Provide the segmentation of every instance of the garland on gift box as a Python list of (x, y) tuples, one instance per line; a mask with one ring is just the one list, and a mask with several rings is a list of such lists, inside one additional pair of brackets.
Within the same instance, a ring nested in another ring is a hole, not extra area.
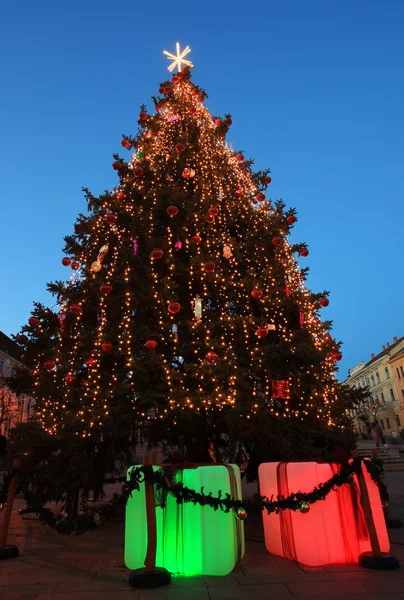
[[(130, 472), (129, 478), (123, 485), (121, 494), (115, 494), (110, 502), (104, 505), (94, 513), (82, 513), (73, 518), (65, 514), (56, 515), (48, 508), (44, 508), (42, 501), (30, 490), (30, 483), (20, 469), (15, 469), (4, 475), (3, 483), (0, 487), (0, 505), (6, 502), (9, 484), (13, 475), (17, 474), (18, 478), (17, 491), (22, 492), (25, 500), (42, 523), (50, 527), (60, 534), (68, 535), (72, 533), (79, 535), (94, 529), (115, 513), (118, 507), (125, 506), (132, 493), (140, 490), (141, 485), (146, 481), (152, 483), (155, 487), (157, 492), (169, 493), (173, 494), (178, 504), (189, 503), (212, 507), (215, 511), (220, 510), (227, 513), (232, 510), (237, 514), (239, 510), (244, 511), (245, 507), (242, 501), (233, 499), (229, 493), (224, 494), (219, 490), (217, 497), (210, 494), (205, 494), (203, 486), (199, 492), (184, 485), (180, 482), (175, 482), (172, 470), (169, 476), (164, 470), (154, 470), (152, 466), (141, 466), (133, 468)], [(283, 510), (287, 509), (295, 511), (326, 498), (330, 492), (344, 485), (354, 483), (353, 476), (361, 473), (363, 458), (355, 457), (350, 464), (344, 464), (339, 472), (327, 481), (316, 486), (311, 492), (305, 493), (300, 492), (292, 493), (286, 498), (278, 496), (276, 500), (261, 497), (260, 502), (262, 510), (266, 510), (269, 514), (273, 512), (278, 513)], [(364, 462), (368, 472), (383, 494), (385, 486), (382, 480), (383, 470), (383, 461), (367, 458)], [(161, 508), (165, 506), (164, 501), (159, 503)]]

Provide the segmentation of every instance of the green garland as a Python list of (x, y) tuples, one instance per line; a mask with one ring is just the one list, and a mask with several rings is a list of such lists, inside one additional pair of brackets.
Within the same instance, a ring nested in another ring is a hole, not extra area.
[[(163, 469), (154, 470), (152, 466), (139, 466), (132, 469), (128, 480), (124, 483), (121, 494), (115, 494), (112, 499), (95, 513), (91, 514), (79, 514), (76, 518), (71, 518), (66, 515), (55, 515), (49, 508), (45, 508), (40, 500), (29, 488), (29, 483), (20, 469), (15, 469), (4, 476), (3, 484), (0, 488), (0, 503), (6, 502), (9, 483), (14, 474), (18, 475), (17, 491), (22, 492), (25, 500), (39, 518), (41, 522), (61, 534), (68, 535), (72, 533), (79, 535), (94, 529), (114, 514), (117, 508), (125, 506), (132, 493), (140, 490), (141, 485), (146, 481), (152, 483), (155, 487), (157, 492), (169, 493), (174, 495), (178, 504), (189, 503), (212, 507), (215, 511), (220, 510), (226, 513), (246, 508), (242, 501), (233, 499), (227, 492), (224, 496), (220, 490), (215, 498), (211, 493), (205, 495), (203, 486), (199, 492), (184, 485), (180, 482), (174, 482), (172, 478), (167, 476)], [(266, 510), (268, 514), (281, 511), (287, 509), (295, 511), (300, 509), (303, 503), (312, 504), (326, 498), (330, 492), (344, 485), (353, 483), (352, 476), (361, 474), (363, 458), (357, 457), (348, 465), (343, 465), (340, 471), (327, 481), (316, 486), (311, 492), (305, 493), (300, 492), (292, 493), (286, 498), (279, 496), (274, 500), (261, 496), (260, 501), (261, 510)], [(385, 486), (382, 480), (383, 470), (383, 465), (380, 460), (366, 459), (365, 464), (370, 475), (378, 486), (382, 496)], [(159, 504), (162, 509), (165, 505), (164, 501)]]

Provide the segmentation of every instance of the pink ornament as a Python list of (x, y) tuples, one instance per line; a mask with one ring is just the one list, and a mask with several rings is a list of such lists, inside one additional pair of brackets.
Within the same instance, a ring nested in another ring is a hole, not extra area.
[(179, 240), (176, 241), (174, 246), (177, 251), (181, 249), (182, 247), (182, 242)]
[(133, 242), (133, 252), (134, 256), (137, 256), (138, 252), (138, 244), (137, 239), (134, 239)]

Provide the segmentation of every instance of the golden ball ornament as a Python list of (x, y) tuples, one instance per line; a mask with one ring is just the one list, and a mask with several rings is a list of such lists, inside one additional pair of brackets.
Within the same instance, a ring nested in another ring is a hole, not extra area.
[(302, 501), (300, 504), (299, 509), (300, 512), (304, 514), (308, 513), (310, 509), (310, 505), (306, 502)]
[(96, 261), (94, 261), (91, 265), (91, 272), (99, 272), (101, 270), (102, 266), (100, 262)]
[(244, 508), (240, 507), (237, 510), (236, 515), (239, 520), (244, 521), (247, 519), (248, 514), (246, 510)]

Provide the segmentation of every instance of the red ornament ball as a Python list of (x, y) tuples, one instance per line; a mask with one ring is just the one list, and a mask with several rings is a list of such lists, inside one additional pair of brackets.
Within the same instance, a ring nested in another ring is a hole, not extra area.
[(89, 368), (91, 368), (96, 365), (97, 361), (95, 358), (89, 358), (85, 361), (85, 365)]
[(118, 191), (120, 192), (117, 192), (116, 197), (118, 200), (122, 200), (125, 199), (125, 195), (122, 191)]
[(329, 305), (329, 301), (326, 297), (322, 297), (321, 299), (320, 297), (319, 303), (321, 307), (327, 307)]
[(336, 350), (331, 355), (332, 360), (336, 361), (340, 361), (342, 359), (342, 355), (340, 351)]
[(193, 115), (197, 112), (197, 109), (195, 107), (191, 107), (188, 112)]
[(195, 87), (192, 91), (192, 95), (199, 95), (199, 90), (196, 88)]
[(100, 287), (100, 291), (105, 295), (109, 295), (112, 291), (112, 286), (108, 284), (102, 284)]
[(266, 326), (259, 326), (257, 330), (256, 329), (256, 334), (258, 338), (262, 338), (267, 336), (268, 332), (268, 330)]
[(123, 147), (128, 148), (129, 146), (129, 140), (127, 139), (123, 139), (121, 142), (121, 144)]
[(119, 161), (115, 161), (112, 165), (112, 168), (117, 171), (121, 170), (123, 167), (123, 166)]
[(312, 323), (315, 325), (319, 325), (321, 324), (321, 320), (317, 317), (316, 317), (312, 319)]
[(171, 86), (168, 86), (164, 88), (164, 93), (168, 95), (172, 93), (173, 90)]
[(205, 272), (210, 273), (214, 272), (215, 268), (215, 264), (213, 262), (209, 261), (209, 262), (204, 263), (203, 268)]
[(274, 236), (272, 239), (272, 245), (276, 247), (279, 247), (281, 245), (282, 241), (280, 237), (278, 236)]
[(217, 362), (219, 357), (218, 356), (214, 351), (210, 351), (206, 354), (205, 359), (206, 361), (211, 363), (215, 363)]
[(243, 190), (239, 189), (235, 191), (236, 195), (240, 197), (243, 196), (244, 193)]
[(231, 118), (227, 118), (225, 121), (225, 125), (229, 127), (230, 126), (232, 125), (232, 120)]
[(22, 334), (20, 334), (17, 339), (18, 343), (23, 344), (24, 344), (28, 341), (28, 337), (26, 335)]
[(255, 299), (259, 299), (263, 296), (263, 292), (262, 291), (259, 287), (255, 287), (251, 292), (251, 296)]
[(163, 255), (163, 250), (160, 248), (154, 248), (151, 253), (151, 257), (156, 260), (159, 259), (161, 259)]
[(159, 90), (158, 90), (160, 94), (163, 94), (164, 92), (164, 87), (160, 86)]
[(323, 337), (323, 341), (326, 343), (332, 343), (332, 338), (330, 334), (326, 333)]
[(303, 257), (307, 257), (309, 254), (309, 250), (307, 248), (303, 248), (299, 251), (299, 255)]
[(147, 118), (147, 113), (143, 111), (141, 113), (140, 111), (139, 118), (141, 121), (145, 121)]
[(215, 126), (218, 127), (220, 126), (222, 122), (221, 119), (216, 119), (215, 122)]
[(136, 177), (142, 177), (144, 173), (144, 169), (142, 167), (138, 166), (133, 171)]
[(208, 210), (208, 215), (212, 217), (216, 217), (218, 215), (219, 211), (219, 207), (215, 206), (211, 206)]
[(74, 260), (71, 264), (71, 268), (76, 271), (77, 270), (78, 270), (80, 265), (79, 262), (75, 261)]
[(178, 83), (179, 80), (178, 79), (176, 75), (175, 74), (172, 78), (172, 82), (174, 85)]
[(40, 325), (40, 322), (38, 318), (34, 317), (30, 317), (28, 321), (29, 325), (36, 327)]
[(192, 242), (196, 244), (200, 244), (202, 240), (202, 238), (197, 234), (195, 235), (191, 238)]
[(167, 208), (167, 212), (170, 217), (173, 217), (177, 215), (179, 211), (178, 207), (172, 205)]
[(52, 360), (46, 360), (43, 365), (46, 370), (51, 371), (53, 370), (55, 366), (55, 362)]
[(76, 379), (75, 375), (72, 373), (68, 373), (65, 378), (65, 382), (70, 385), (74, 383)]
[(179, 303), (177, 302), (173, 302), (168, 305), (168, 311), (172, 314), (176, 314), (180, 311), (181, 307)]
[(108, 341), (104, 341), (101, 347), (104, 352), (108, 352), (112, 351), (113, 347), (113, 345), (112, 343)]
[(177, 143), (175, 147), (175, 150), (180, 153), (181, 151), (182, 153), (185, 149), (185, 145), (181, 143)]
[(272, 180), (270, 176), (266, 176), (264, 179), (265, 184), (267, 184), (271, 183)]
[(76, 303), (74, 303), (70, 305), (70, 309), (69, 309), (71, 313), (76, 314), (80, 314), (82, 310), (80, 305)]
[(179, 72), (175, 75), (178, 80), (182, 80), (183, 78), (183, 74), (180, 72)]
[(206, 221), (210, 224), (214, 223), (215, 221), (215, 217), (211, 215), (207, 215), (206, 217)]
[(258, 193), (256, 197), (257, 201), (262, 202), (265, 200), (265, 194), (261, 192), (259, 193)]
[(293, 225), (296, 221), (297, 220), (295, 216), (293, 215), (288, 215), (286, 220), (289, 225)]
[(155, 340), (151, 339), (150, 339), (145, 343), (145, 347), (149, 350), (154, 350), (157, 348), (158, 344)]
[(238, 162), (242, 162), (244, 161), (244, 157), (240, 152), (236, 157), (236, 158)]
[(106, 216), (106, 221), (111, 225), (115, 223), (117, 219), (117, 215), (114, 213), (108, 213)]
[(67, 267), (68, 266), (70, 266), (72, 261), (71, 260), (69, 257), (64, 257), (62, 260), (62, 264)]

